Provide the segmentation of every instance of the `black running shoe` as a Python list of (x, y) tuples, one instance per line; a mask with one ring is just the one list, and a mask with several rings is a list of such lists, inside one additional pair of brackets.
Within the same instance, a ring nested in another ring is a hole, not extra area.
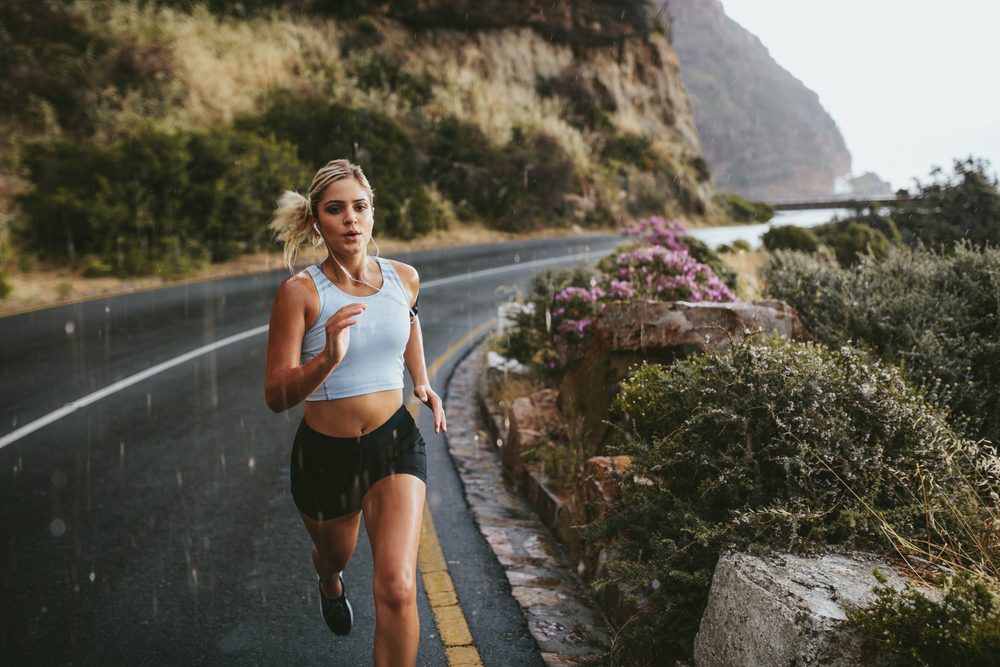
[(337, 598), (328, 597), (323, 591), (321, 583), (319, 588), (322, 614), (327, 625), (334, 634), (345, 635), (350, 632), (353, 622), (353, 610), (346, 596), (346, 589), (341, 573), (339, 577), (342, 590), (341, 595)]

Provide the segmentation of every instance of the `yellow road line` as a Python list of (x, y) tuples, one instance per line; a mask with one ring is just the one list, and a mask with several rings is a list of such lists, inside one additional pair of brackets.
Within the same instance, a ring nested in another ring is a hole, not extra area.
[[(425, 501), (418, 557), (418, 561), (424, 585), (440, 636), (444, 645), (449, 667), (482, 667), (482, 661), (475, 646), (448, 570), (429, 508)], [(433, 380), (442, 366), (473, 338), (495, 324), (496, 319), (490, 319), (466, 334), (446, 349), (428, 368), (428, 378)], [(416, 420), (421, 402), (414, 396), (409, 399), (407, 408)]]

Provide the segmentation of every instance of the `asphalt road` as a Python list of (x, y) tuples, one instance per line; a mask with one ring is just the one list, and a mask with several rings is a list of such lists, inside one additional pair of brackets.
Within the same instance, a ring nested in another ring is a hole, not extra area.
[[(184, 664), (369, 664), (374, 625), (370, 551), (362, 528), (358, 549), (344, 576), (355, 608), (355, 629), (345, 639), (331, 636), (320, 618), (308, 541), (288, 492), (288, 458), (301, 407), (274, 416), (262, 401), (266, 333), (261, 331), (188, 360), (179, 356), (265, 325), (275, 289), (287, 273), (274, 272), (108, 298), (0, 319), (0, 661), (4, 664)], [(428, 365), (468, 332), (495, 315), (495, 306), (526, 285), (540, 265), (598, 259), (616, 246), (618, 236), (515, 243), (393, 255), (416, 266), (422, 276), (421, 319)], [(428, 444), (428, 500), (460, 602), (484, 665), (537, 665), (542, 663), (502, 571), (474, 525), (442, 436), (434, 434), (426, 409), (419, 422)], [(420, 665), (448, 664), (422, 589), (417, 593), (421, 623)], [(442, 389), (460, 353), (445, 362), (434, 384)]]

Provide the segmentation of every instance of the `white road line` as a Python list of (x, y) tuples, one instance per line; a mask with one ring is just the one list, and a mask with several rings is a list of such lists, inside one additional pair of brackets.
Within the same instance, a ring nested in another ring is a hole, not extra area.
[[(221, 348), (268, 331), (268, 325), (262, 325), (190, 351), (142, 371), (69, 403), (50, 413), (0, 437), (0, 449), (84, 407), (115, 393), (176, 366)], [(439, 286), (522, 269), (564, 262), (586, 256), (586, 252), (579, 254), (531, 261), (430, 280), (421, 285), (422, 290)]]
[(263, 333), (269, 328), (266, 324), (228, 337), (188, 352), (142, 371), (85, 396), (64, 406), (9, 433), (0, 438), (0, 449), (35, 431), (40, 429), (82, 408), (139, 382), (185, 362), (244, 339)]

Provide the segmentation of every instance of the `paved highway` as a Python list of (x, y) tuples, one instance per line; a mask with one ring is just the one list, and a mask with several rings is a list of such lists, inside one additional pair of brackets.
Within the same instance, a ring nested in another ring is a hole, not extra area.
[[(0, 319), (0, 660), (5, 664), (301, 664), (368, 665), (374, 628), (370, 551), (362, 529), (357, 552), (345, 575), (356, 613), (355, 629), (345, 639), (331, 636), (320, 618), (308, 541), (288, 492), (288, 455), (301, 408), (274, 416), (263, 402), (264, 330), (275, 288), (287, 273), (273, 272), (102, 299)], [(503, 244), (395, 255), (417, 267), (422, 277), (421, 316), (428, 363), (440, 358), (453, 343), (495, 315), (495, 308), (542, 266), (598, 259), (621, 239), (607, 236)], [(471, 520), (442, 436), (435, 436), (425, 409), (419, 423), (428, 442), (429, 503), (446, 561), (476, 647), (485, 665), (537, 665), (542, 663), (500, 567)], [(421, 623), (420, 665), (446, 665), (444, 649), (421, 585), (418, 595)], [(447, 357), (434, 384), (441, 389), (462, 352)]]

